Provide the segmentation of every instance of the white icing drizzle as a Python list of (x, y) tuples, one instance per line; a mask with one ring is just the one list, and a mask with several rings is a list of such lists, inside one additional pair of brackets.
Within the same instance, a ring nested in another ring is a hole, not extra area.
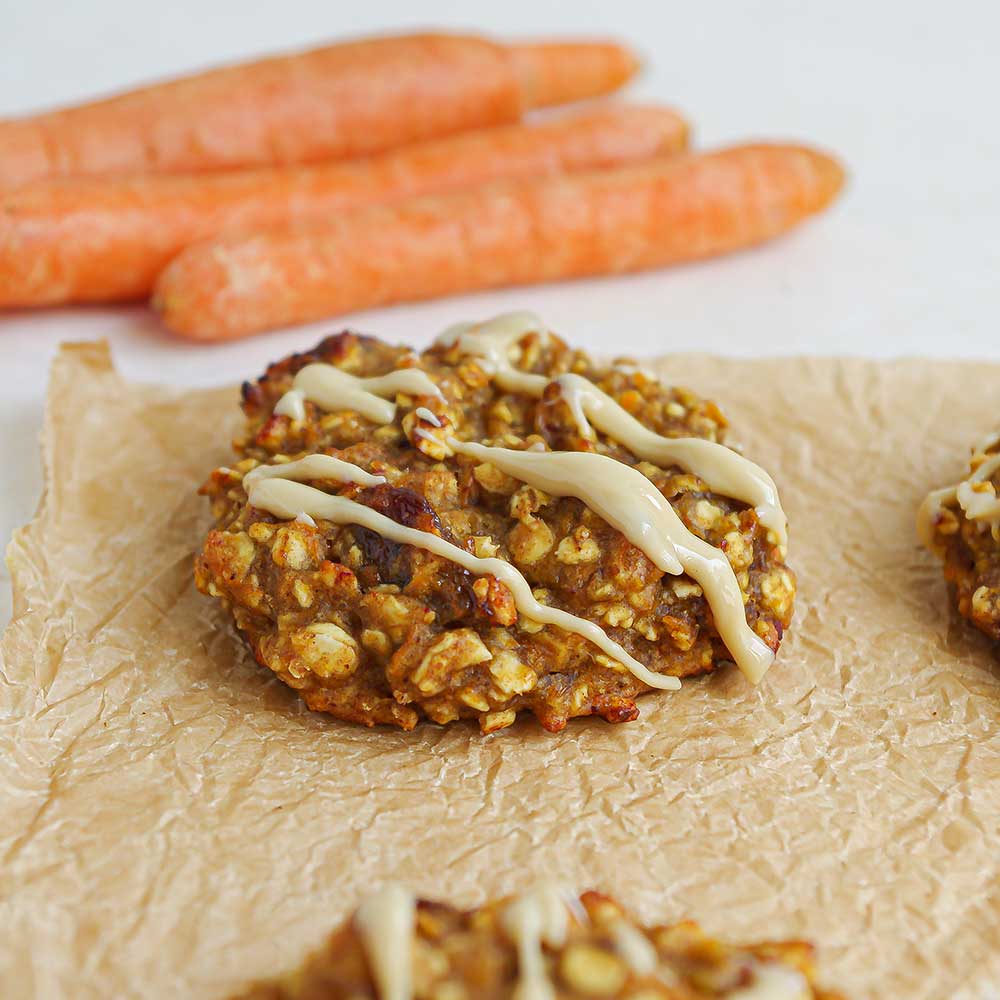
[[(512, 1000), (554, 1000), (555, 991), (547, 974), (542, 946), (546, 944), (556, 948), (565, 944), (568, 935), (570, 911), (575, 907), (587, 918), (578, 900), (553, 883), (543, 882), (510, 902), (501, 915), (501, 923), (515, 945), (518, 956), (518, 980)], [(416, 908), (415, 896), (403, 887), (390, 884), (362, 902), (354, 915), (354, 924), (360, 936), (380, 1000), (413, 1000), (412, 963)]]
[(687, 531), (670, 505), (650, 480), (632, 468), (603, 455), (583, 452), (537, 452), (485, 446), (448, 437), (446, 442), (453, 451), (492, 464), (505, 473), (555, 496), (573, 496), (579, 499), (644, 552), (659, 569), (675, 576), (685, 571), (678, 552), (675, 536)]
[(972, 460), (973, 471), (966, 479), (955, 485), (932, 491), (925, 499), (918, 510), (917, 527), (920, 540), (930, 551), (936, 551), (935, 528), (945, 508), (958, 504), (968, 520), (980, 522), (995, 530), (1000, 524), (1000, 499), (994, 486), (989, 480), (1000, 470), (1000, 453), (986, 455), (986, 450), (998, 444), (998, 434), (992, 434), (976, 444)]
[(656, 380), (656, 376), (647, 368), (635, 361), (630, 359), (617, 359), (612, 364), (612, 369), (626, 375), (632, 375), (639, 374), (650, 380)]
[(577, 497), (646, 554), (660, 570), (676, 576), (686, 571), (703, 589), (713, 613), (718, 631), (738, 667), (752, 683), (758, 683), (774, 660), (774, 652), (747, 624), (743, 595), (733, 569), (724, 553), (690, 531), (652, 482), (635, 469), (601, 454), (582, 452), (534, 452), (491, 447), (449, 438), (446, 442), (453, 451), (490, 463), (509, 475), (553, 495)]
[[(956, 489), (956, 499), (969, 518), (975, 520), (993, 521), (1000, 518), (1000, 500), (992, 483), (986, 483), (1000, 468), (1000, 454), (996, 454), (983, 462), (969, 478), (958, 485)], [(982, 489), (974, 488), (976, 484), (983, 484), (988, 488)]]
[(416, 900), (412, 893), (400, 885), (389, 884), (363, 901), (355, 913), (354, 924), (361, 938), (374, 982), (377, 988), (379, 1000), (412, 1000), (412, 957), (416, 912)]
[(483, 323), (464, 322), (451, 326), (436, 338), (435, 344), (446, 347), (457, 345), (461, 353), (478, 358), (481, 367), (490, 374), (504, 391), (540, 396), (550, 381), (547, 376), (519, 371), (512, 366), (509, 357), (510, 348), (525, 335), (532, 332), (548, 335), (549, 330), (534, 312), (520, 311), (503, 314)]
[(425, 372), (418, 368), (399, 369), (380, 376), (365, 378), (352, 375), (331, 364), (313, 362), (301, 369), (295, 376), (292, 388), (283, 395), (274, 408), (274, 414), (284, 415), (301, 422), (305, 417), (304, 401), (309, 400), (329, 411), (344, 410), (356, 410), (359, 414), (376, 423), (385, 424), (392, 422), (395, 415), (395, 404), (392, 400), (399, 393), (417, 396), (441, 396), (441, 392)]
[(285, 463), (258, 466), (244, 476), (243, 484), (248, 494), (254, 485), (265, 479), (276, 478), (301, 482), (313, 480), (331, 480), (341, 483), (350, 482), (366, 486), (373, 486), (385, 483), (385, 477), (372, 474), (349, 462), (324, 454), (313, 454), (301, 459)]
[(617, 953), (637, 976), (647, 976), (655, 972), (659, 965), (659, 958), (655, 947), (645, 934), (623, 918), (613, 921), (607, 928)]
[(993, 431), (982, 436), (973, 446), (973, 454), (984, 454), (988, 452), (1000, 443), (1000, 431)]
[[(360, 525), (376, 532), (389, 540), (423, 549), (462, 566), (478, 576), (491, 575), (507, 586), (511, 592), (519, 612), (532, 621), (561, 628), (588, 640), (650, 687), (667, 690), (678, 690), (681, 684), (677, 678), (654, 673), (633, 657), (593, 622), (557, 608), (546, 606), (536, 600), (526, 579), (513, 565), (497, 557), (479, 558), (434, 534), (404, 526), (364, 505), (285, 478), (278, 472), (259, 477), (250, 483), (248, 499), (251, 505), (268, 511), (277, 517), (292, 519), (304, 512), (314, 518), (330, 520), (336, 523)], [(347, 463), (342, 463), (353, 470), (342, 482), (364, 482), (371, 474)], [(280, 470), (289, 468), (285, 466), (266, 467)], [(337, 478), (330, 471), (326, 478)]]
[(812, 991), (805, 977), (798, 971), (787, 967), (769, 963), (759, 962), (754, 964), (754, 979), (750, 985), (725, 994), (726, 1000), (811, 1000)]
[(511, 902), (502, 915), (502, 924), (516, 946), (518, 955), (518, 982), (513, 993), (513, 1000), (555, 1000), (555, 991), (547, 973), (542, 945), (547, 944), (557, 948), (565, 943), (569, 926), (569, 913), (561, 890), (556, 886), (543, 882)]
[(438, 428), (442, 427), (442, 423), (435, 413), (427, 408), (422, 406), (415, 409), (415, 413), (417, 417), (429, 423), (433, 426)]
[(762, 524), (775, 533), (781, 546), (787, 544), (787, 522), (774, 481), (763, 469), (724, 445), (700, 437), (668, 438), (649, 430), (611, 397), (580, 375), (568, 373), (555, 378), (578, 424), (587, 427), (589, 422), (633, 453), (638, 458), (665, 468), (674, 465), (680, 466), (706, 482), (713, 491), (753, 505)]
[(501, 315), (482, 324), (462, 323), (449, 328), (435, 342), (446, 347), (457, 345), (462, 353), (477, 357), (503, 390), (540, 397), (552, 380), (558, 384), (582, 435), (591, 437), (591, 424), (643, 460), (665, 467), (678, 465), (704, 480), (713, 491), (753, 505), (762, 524), (776, 534), (780, 546), (787, 545), (787, 522), (774, 481), (763, 469), (724, 445), (700, 438), (668, 438), (649, 430), (608, 395), (583, 376), (569, 372), (550, 380), (547, 376), (521, 372), (512, 366), (509, 356), (510, 348), (529, 332), (549, 333), (538, 316), (528, 311)]

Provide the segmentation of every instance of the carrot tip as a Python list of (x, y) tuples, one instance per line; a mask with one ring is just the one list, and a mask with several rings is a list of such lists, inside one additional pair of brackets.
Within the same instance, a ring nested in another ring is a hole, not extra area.
[(639, 57), (628, 48), (613, 42), (540, 42), (510, 46), (510, 52), (515, 72), (520, 82), (523, 104), (529, 108), (552, 106), (604, 95), (619, 89), (637, 73), (640, 67)]

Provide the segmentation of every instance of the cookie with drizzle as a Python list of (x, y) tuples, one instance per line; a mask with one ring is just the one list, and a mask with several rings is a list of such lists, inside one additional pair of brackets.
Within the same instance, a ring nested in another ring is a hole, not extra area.
[(198, 586), (227, 603), (257, 659), (300, 692), (311, 707), (366, 724), (389, 722), (410, 729), (422, 715), (440, 723), (472, 715), (487, 733), (511, 724), (519, 710), (530, 710), (552, 731), (574, 716), (592, 714), (623, 722), (636, 717), (635, 696), (733, 661), (753, 684), (768, 670), (791, 615), (795, 579), (784, 563), (788, 527), (775, 484), (765, 471), (721, 442), (725, 422), (716, 407), (683, 390), (666, 388), (632, 365), (597, 366), (565, 345), (531, 313), (512, 313), (484, 323), (452, 326), (422, 355), (347, 332), (271, 368), (260, 382), (243, 387), (248, 433), (237, 444), (240, 461), (216, 471), (205, 486), (218, 522), (196, 564)]
[(920, 506), (917, 517), (918, 534), (922, 544), (941, 558), (946, 579), (951, 586), (958, 612), (991, 638), (1000, 640), (1000, 433), (990, 433), (979, 440), (972, 449), (969, 474), (957, 484), (931, 491)]
[(693, 922), (647, 927), (638, 923), (615, 901), (594, 891), (576, 897), (555, 884), (542, 881), (520, 895), (499, 900), (468, 912), (444, 904), (418, 900), (399, 884), (389, 884), (367, 897), (353, 914), (301, 968), (284, 979), (251, 987), (239, 1000), (333, 1000), (368, 997), (389, 1000), (577, 1000), (584, 998), (675, 1000), (838, 1000), (817, 986), (813, 948), (804, 942), (774, 942), (739, 947), (708, 938)]

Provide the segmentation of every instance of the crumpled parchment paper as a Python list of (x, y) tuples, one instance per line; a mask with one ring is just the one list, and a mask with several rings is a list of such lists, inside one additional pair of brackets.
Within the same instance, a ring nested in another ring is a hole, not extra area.
[(375, 882), (402, 878), (421, 893), (472, 904), (548, 875), (612, 892), (652, 921), (692, 916), (713, 932), (734, 938), (807, 937), (820, 945), (824, 980), (856, 999), (986, 1000), (1000, 989), (1000, 665), (989, 642), (950, 613), (938, 565), (914, 541), (913, 512), (926, 489), (958, 478), (970, 443), (996, 423), (1000, 365), (679, 357), (661, 364), (663, 375), (719, 400), (750, 455), (773, 471), (792, 521), (792, 559), (802, 586), (792, 630), (764, 684), (753, 690), (734, 669), (641, 700), (641, 719), (622, 727), (580, 719), (552, 736), (527, 719), (488, 739), (473, 725), (370, 731), (306, 712), (293, 694), (248, 660), (216, 603), (195, 592), (190, 560), (207, 524), (206, 503), (193, 492), (211, 468), (228, 457), (228, 437), (239, 421), (234, 390), (180, 392), (128, 384), (113, 371), (105, 346), (66, 347), (54, 367), (45, 430), (46, 493), (38, 515), (10, 546), (16, 614), (3, 639), (0, 696), (0, 992), (6, 998), (221, 997), (252, 979), (294, 966)]

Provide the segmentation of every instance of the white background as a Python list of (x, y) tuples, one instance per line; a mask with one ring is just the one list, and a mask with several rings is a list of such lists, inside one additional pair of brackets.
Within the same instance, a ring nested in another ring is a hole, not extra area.
[[(725, 2), (721, 0), (617, 0), (611, 3), (505, 0), (501, 3), (295, 0), (258, 4), (244, 0), (85, 0), (79, 3), (0, 0), (0, 114), (23, 113), (225, 60), (380, 30), (437, 26), (503, 35), (614, 34), (640, 49), (648, 67), (630, 94), (675, 103), (693, 119), (696, 143), (709, 146), (752, 138), (798, 138), (831, 149), (845, 159), (851, 174), (848, 193), (829, 214), (778, 244), (725, 260), (649, 275), (477, 296), (350, 317), (351, 324), (391, 338), (423, 343), (447, 322), (517, 307), (534, 308), (573, 340), (600, 352), (645, 354), (691, 350), (737, 354), (836, 353), (1000, 358), (996, 324), (1000, 303), (1000, 124), (998, 120), (1000, 5), (988, 1), (944, 4), (879, 0)], [(169, 340), (144, 309), (50, 311), (0, 317), (0, 462), (0, 541), (31, 515), (40, 489), (37, 442), (47, 365), (60, 340), (108, 337), (120, 367), (132, 377), (191, 384), (231, 382), (257, 373), (262, 364), (345, 324), (342, 320), (223, 347), (195, 347)], [(0, 621), (9, 609), (7, 586), (2, 586)]]

